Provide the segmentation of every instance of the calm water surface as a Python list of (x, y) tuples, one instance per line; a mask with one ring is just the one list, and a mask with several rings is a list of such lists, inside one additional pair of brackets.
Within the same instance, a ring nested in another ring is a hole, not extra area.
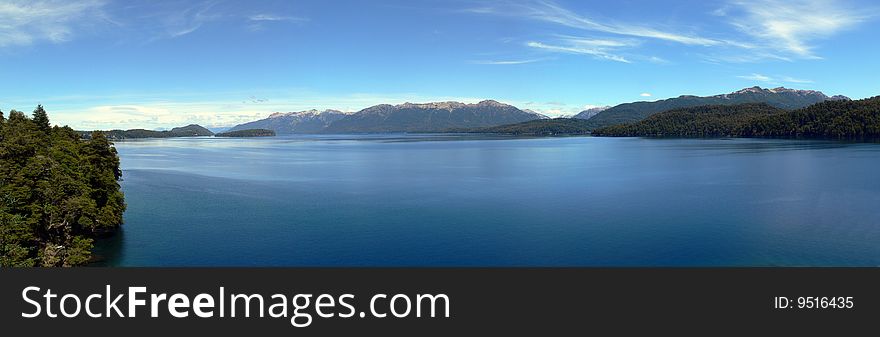
[(121, 234), (99, 243), (98, 254), (105, 258), (103, 264), (125, 266), (811, 266), (880, 265), (880, 145), (788, 140), (669, 140), (626, 138), (580, 138), (500, 139), (447, 135), (361, 135), (357, 136), (300, 136), (248, 139), (181, 138), (116, 142), (123, 168), (123, 187), (128, 205)]

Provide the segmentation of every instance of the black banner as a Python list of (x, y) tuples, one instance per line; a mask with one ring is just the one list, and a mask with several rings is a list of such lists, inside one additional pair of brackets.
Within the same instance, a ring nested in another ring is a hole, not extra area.
[[(880, 268), (705, 268), (691, 269), (501, 268), (389, 268), (192, 268), (170, 269), (138, 268), (85, 268), (77, 269), (0, 269), (0, 318), (4, 331), (28, 332), (37, 337), (70, 333), (103, 336), (172, 334), (285, 336), (358, 334), (377, 335), (444, 335), (481, 333), (495, 335), (585, 335), (593, 333), (620, 335), (688, 332), (699, 335), (739, 332), (761, 335), (807, 333), (852, 334), (856, 332), (876, 334), (876, 323), (880, 317)], [(129, 301), (142, 301), (130, 312)]]

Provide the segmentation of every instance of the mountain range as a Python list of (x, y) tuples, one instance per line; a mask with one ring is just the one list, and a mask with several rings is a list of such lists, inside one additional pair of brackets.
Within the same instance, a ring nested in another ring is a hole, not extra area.
[(589, 119), (610, 108), (612, 108), (609, 106), (606, 106), (602, 107), (597, 107), (586, 109), (575, 115), (571, 117), (573, 118), (582, 119)]
[(264, 119), (237, 125), (225, 131), (228, 132), (239, 131), (251, 129), (263, 129), (272, 130), (279, 134), (304, 133), (319, 133), (325, 129), (331, 124), (351, 114), (335, 110), (327, 110), (319, 111), (314, 109), (300, 112), (274, 113)]
[(371, 133), (394, 132), (443, 132), (452, 131), (485, 132), (494, 127), (530, 122), (522, 126), (539, 133), (553, 133), (574, 128), (591, 130), (603, 127), (639, 121), (657, 113), (675, 109), (711, 105), (732, 105), (752, 103), (763, 103), (776, 108), (792, 110), (801, 108), (824, 101), (849, 100), (846, 96), (828, 96), (819, 91), (790, 89), (782, 87), (767, 89), (755, 86), (726, 94), (710, 96), (697, 96), (687, 95), (656, 101), (626, 103), (611, 107), (595, 107), (583, 111), (573, 117), (587, 122), (567, 122), (559, 119), (551, 121), (545, 116), (530, 110), (523, 110), (511, 105), (488, 100), (473, 104), (454, 102), (439, 102), (419, 104), (409, 103), (395, 105), (383, 104), (372, 106), (356, 112), (344, 112), (336, 110), (310, 110), (297, 112), (273, 113), (266, 118), (234, 126), (227, 131), (238, 131), (252, 129), (268, 129), (280, 134), (309, 133)]
[(440, 132), (452, 129), (486, 127), (517, 123), (532, 120), (546, 118), (546, 116), (527, 110), (521, 110), (511, 105), (491, 100), (487, 100), (472, 104), (453, 102), (439, 102), (419, 104), (409, 103), (395, 105), (383, 104), (377, 105), (352, 113), (330, 110), (321, 111), (313, 110), (300, 112), (274, 113), (267, 118), (234, 126), (230, 131), (250, 129), (269, 129), (279, 134), (302, 133), (370, 133), (393, 132)]
[(646, 118), (657, 113), (674, 109), (684, 108), (708, 105), (731, 105), (749, 103), (765, 103), (773, 107), (784, 109), (797, 109), (828, 100), (851, 100), (845, 96), (828, 96), (821, 92), (812, 90), (802, 90), (790, 89), (782, 87), (767, 89), (755, 86), (730, 93), (704, 97), (688, 95), (650, 102), (637, 102), (621, 104), (600, 112), (589, 118), (589, 109), (575, 116), (575, 118), (588, 118), (588, 124), (591, 129), (620, 124), (635, 122)]

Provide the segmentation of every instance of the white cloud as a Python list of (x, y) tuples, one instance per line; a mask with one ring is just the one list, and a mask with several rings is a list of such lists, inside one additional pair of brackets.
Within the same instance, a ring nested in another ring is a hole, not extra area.
[(543, 1), (539, 0), (519, 3), (503, 3), (498, 6), (475, 8), (467, 11), (472, 13), (483, 14), (508, 15), (528, 18), (557, 24), (573, 28), (590, 31), (628, 36), (664, 40), (689, 45), (696, 45), (709, 46), (723, 43), (722, 41), (701, 37), (693, 34), (681, 33), (656, 29), (651, 27), (638, 24), (607, 22), (601, 22), (595, 19), (577, 14), (550, 1)]
[(525, 44), (528, 46), (534, 48), (555, 52), (589, 55), (597, 58), (625, 63), (632, 63), (623, 56), (613, 54), (608, 51), (609, 48), (587, 44), (568, 43), (567, 45), (553, 45), (532, 41)]
[(204, 1), (191, 6), (182, 10), (176, 9), (168, 12), (161, 20), (165, 28), (168, 37), (175, 38), (190, 34), (198, 30), (205, 24), (212, 21), (219, 20), (223, 16), (212, 12), (212, 8), (218, 3), (211, 1)]
[(631, 54), (624, 56), (623, 50), (631, 49), (641, 44), (643, 39), (650, 39), (674, 42), (687, 45), (708, 46), (727, 44), (727, 41), (712, 39), (690, 34), (657, 29), (641, 24), (637, 24), (614, 22), (605, 22), (581, 15), (562, 7), (551, 1), (538, 0), (521, 2), (498, 2), (491, 6), (470, 9), (466, 12), (484, 15), (492, 15), (509, 16), (553, 23), (567, 27), (612, 36), (598, 39), (566, 36), (558, 37), (553, 41), (528, 41), (526, 46), (552, 52), (588, 55), (601, 59), (625, 63), (633, 63), (630, 58), (660, 64), (669, 62), (658, 57), (649, 57)]
[(811, 80), (793, 78), (788, 76), (782, 78), (782, 81), (790, 83), (801, 84), (806, 84), (815, 83), (815, 82)]
[(671, 62), (663, 58), (655, 56), (652, 56), (647, 59), (647, 60), (652, 63), (659, 64), (668, 64)]
[(813, 41), (826, 38), (866, 20), (865, 11), (850, 7), (840, 1), (818, 0), (773, 0), (741, 1), (737, 0), (732, 2), (722, 14), (731, 18), (731, 23), (741, 31), (757, 40), (756, 48), (775, 51), (805, 59), (818, 59)]
[(650, 93), (644, 92), (646, 93), (642, 93), (638, 96), (645, 97), (650, 97), (654, 96)]
[(77, 29), (91, 22), (103, 19), (104, 15), (101, 10), (105, 2), (100, 0), (6, 0), (0, 3), (0, 46), (28, 45), (43, 40), (55, 43), (65, 42), (74, 39)]
[(248, 17), (248, 20), (253, 21), (297, 21), (295, 22), (302, 21), (308, 21), (308, 19), (299, 17), (287, 16), (282, 16), (271, 14), (256, 14)]
[(774, 80), (771, 77), (755, 73), (754, 73), (750, 75), (740, 76), (736, 76), (739, 78), (748, 80), (766, 82), (770, 82)]
[(741, 76), (737, 76), (737, 78), (753, 81), (763, 82), (773, 84), (789, 83), (794, 84), (809, 84), (815, 82), (811, 80), (799, 79), (788, 76), (769, 76), (756, 73), (751, 73), (753, 74)]
[[(769, 60), (792, 61), (796, 59), (820, 59), (815, 44), (820, 40), (830, 37), (867, 20), (878, 12), (876, 8), (848, 6), (844, 1), (820, 0), (726, 0), (718, 9), (706, 14), (713, 17), (710, 22), (726, 22), (738, 28), (732, 32), (711, 27), (685, 28), (658, 28), (650, 23), (641, 23), (601, 20), (596, 16), (583, 15), (562, 7), (551, 0), (525, 0), (521, 2), (496, 1), (487, 6), (466, 10), (473, 14), (505, 16), (546, 22), (603, 35), (620, 36), (643, 40), (657, 40), (677, 43), (695, 48), (707, 49), (693, 54), (713, 63), (723, 62), (742, 63)], [(574, 46), (563, 43), (542, 41), (538, 39), (538, 43), (560, 52), (588, 54), (600, 57), (604, 54), (615, 55), (607, 50), (599, 50), (592, 46)], [(638, 55), (629, 54), (627, 58), (617, 55), (617, 59), (667, 63), (656, 59)], [(703, 35), (700, 28), (708, 29), (715, 34)], [(628, 45), (613, 48), (632, 48), (636, 46)]]
[(261, 31), (265, 28), (266, 24), (286, 22), (291, 23), (304, 23), (310, 20), (307, 18), (290, 16), (286, 16), (271, 14), (255, 14), (246, 18), (251, 23), (246, 26), (249, 31), (256, 32)]

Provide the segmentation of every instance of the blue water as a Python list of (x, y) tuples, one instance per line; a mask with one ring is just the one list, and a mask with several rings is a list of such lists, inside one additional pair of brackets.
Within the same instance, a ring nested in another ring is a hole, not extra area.
[(185, 138), (116, 142), (123, 168), (123, 186), (128, 206), (121, 234), (98, 244), (105, 265), (134, 266), (822, 266), (880, 266), (880, 145), (815, 141), (734, 139), (684, 140), (585, 137), (516, 139), (445, 135), (361, 135), (355, 136), (301, 136), (247, 139)]

